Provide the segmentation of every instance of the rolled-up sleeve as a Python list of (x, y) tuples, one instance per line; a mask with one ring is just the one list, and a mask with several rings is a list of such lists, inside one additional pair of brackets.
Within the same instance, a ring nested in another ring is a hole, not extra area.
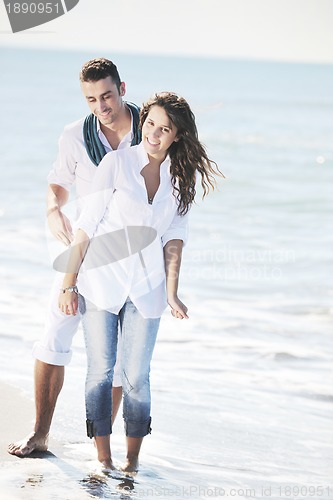
[(58, 154), (56, 160), (53, 165), (53, 167), (49, 173), (47, 178), (48, 184), (56, 184), (70, 191), (72, 185), (75, 181), (75, 177), (76, 161), (73, 155), (73, 148), (70, 142), (69, 134), (65, 129), (59, 139), (58, 148)]
[(168, 241), (176, 239), (183, 241), (184, 246), (186, 245), (188, 238), (188, 224), (189, 210), (184, 216), (180, 215), (176, 213), (169, 227), (166, 232), (162, 236), (162, 243), (164, 247)]
[(85, 205), (83, 210), (78, 220), (75, 225), (75, 229), (82, 229), (87, 234), (89, 238), (92, 238), (96, 230), (98, 225), (102, 219), (115, 189), (116, 169), (115, 152), (110, 152), (103, 158), (98, 167), (91, 188), (91, 194), (88, 195), (84, 201)]

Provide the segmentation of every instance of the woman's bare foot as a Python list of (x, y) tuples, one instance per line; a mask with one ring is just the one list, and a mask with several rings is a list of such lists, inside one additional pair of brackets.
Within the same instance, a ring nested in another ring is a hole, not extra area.
[(107, 472), (111, 470), (116, 470), (116, 468), (113, 463), (111, 458), (107, 458), (109, 459), (99, 460), (102, 466), (102, 471)]
[(143, 439), (144, 438), (130, 437), (126, 437), (127, 445), (127, 450), (126, 461), (125, 465), (120, 469), (128, 475), (132, 476), (136, 475), (139, 469), (139, 455)]
[(8, 445), (7, 450), (9, 454), (15, 455), (19, 457), (25, 457), (30, 455), (34, 451), (47, 451), (48, 447), (48, 435), (44, 435), (42, 436), (35, 432), (33, 432), (20, 441), (15, 442)]
[(126, 460), (125, 466), (121, 467), (121, 471), (122, 471), (129, 475), (133, 476), (137, 474), (139, 469), (139, 460), (137, 455), (136, 457), (128, 458)]
[(113, 464), (111, 451), (110, 444), (110, 435), (104, 436), (94, 436), (94, 444), (97, 450), (98, 459), (102, 466), (102, 470), (106, 472), (111, 470), (115, 470), (117, 468)]

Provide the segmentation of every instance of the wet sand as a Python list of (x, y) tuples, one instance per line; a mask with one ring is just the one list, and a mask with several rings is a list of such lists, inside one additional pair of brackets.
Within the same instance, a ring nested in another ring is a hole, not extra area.
[[(59, 484), (62, 482), (59, 474), (60, 467), (54, 467), (55, 464), (61, 462), (61, 446), (54, 440), (50, 439), (50, 449), (53, 451), (43, 452), (34, 452), (28, 457), (22, 458), (12, 455), (7, 452), (7, 447), (10, 442), (20, 439), (29, 434), (32, 430), (34, 419), (34, 402), (27, 398), (21, 390), (0, 381), (0, 395), (1, 401), (0, 424), (0, 484), (1, 498), (4, 500), (28, 499), (33, 496), (37, 499), (42, 497), (48, 498), (49, 489), (42, 487), (42, 483), (47, 475), (52, 475), (55, 479), (58, 475)], [(55, 484), (53, 480), (53, 498), (58, 498), (54, 489)]]
[(10, 455), (6, 450), (8, 443), (21, 438), (31, 432), (34, 416), (34, 403), (27, 398), (19, 389), (1, 382), (0, 383), (0, 395), (1, 401), (0, 424), (0, 457), (1, 461), (18, 461), (17, 457)]
[(8, 443), (22, 438), (31, 432), (34, 419), (34, 403), (26, 397), (21, 390), (0, 381), (0, 395), (2, 408), (0, 415), (0, 489), (1, 500), (44, 500), (49, 499), (60, 500), (84, 500), (95, 497), (104, 498), (118, 497), (116, 490), (124, 486), (133, 489), (133, 482), (122, 479), (122, 474), (116, 472), (113, 476), (102, 473), (95, 457), (95, 451), (91, 443), (60, 443), (51, 438), (48, 452), (34, 452), (24, 459), (7, 453)]

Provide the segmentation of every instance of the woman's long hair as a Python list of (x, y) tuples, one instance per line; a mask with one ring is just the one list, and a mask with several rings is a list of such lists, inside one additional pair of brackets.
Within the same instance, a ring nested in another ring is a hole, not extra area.
[(156, 94), (147, 102), (141, 107), (140, 122), (141, 129), (152, 106), (160, 106), (165, 110), (170, 120), (177, 128), (177, 142), (173, 142), (168, 151), (171, 162), (170, 170), (172, 184), (177, 195), (178, 203), (178, 214), (185, 215), (193, 202), (196, 194), (195, 183), (196, 185), (196, 172), (199, 172), (201, 176), (201, 185), (203, 189), (203, 199), (208, 193), (211, 187), (213, 190), (216, 185), (215, 174), (224, 177), (219, 170), (215, 162), (209, 159), (207, 155), (204, 147), (199, 140), (194, 115), (185, 99), (172, 92), (164, 92)]

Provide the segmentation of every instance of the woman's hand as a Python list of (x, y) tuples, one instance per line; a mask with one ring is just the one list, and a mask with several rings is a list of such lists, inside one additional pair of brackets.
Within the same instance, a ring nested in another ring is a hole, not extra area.
[(66, 290), (65, 292), (60, 291), (58, 304), (60, 309), (64, 314), (71, 315), (76, 315), (78, 308), (78, 297), (77, 293)]
[(171, 313), (175, 318), (182, 319), (188, 319), (188, 315), (187, 314), (188, 308), (179, 300), (178, 296), (173, 296), (175, 297), (169, 297), (168, 299), (168, 303), (171, 308)]

